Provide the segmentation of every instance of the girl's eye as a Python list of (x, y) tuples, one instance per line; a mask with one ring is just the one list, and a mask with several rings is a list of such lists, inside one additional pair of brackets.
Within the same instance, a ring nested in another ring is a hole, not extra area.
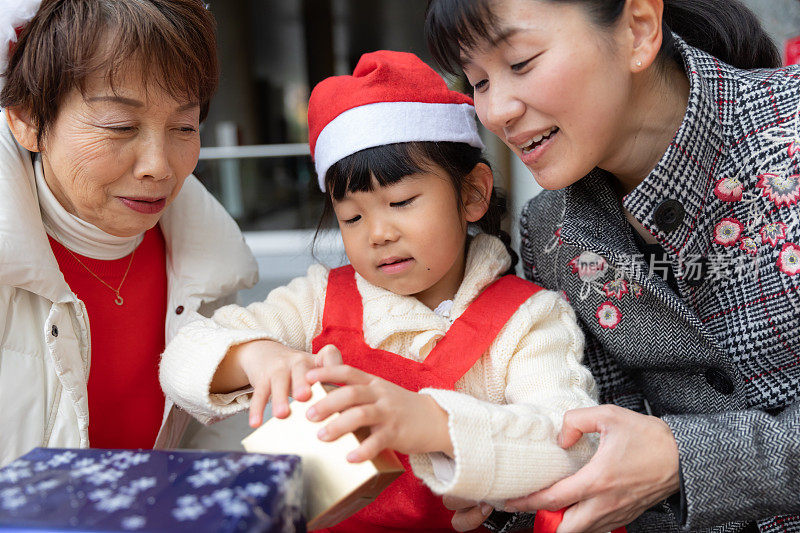
[(397, 202), (391, 202), (390, 205), (392, 207), (403, 207), (411, 204), (416, 198), (416, 196)]
[(343, 223), (348, 224), (352, 224), (358, 221), (361, 217), (360, 215), (356, 215), (355, 217), (345, 220), (343, 220)]

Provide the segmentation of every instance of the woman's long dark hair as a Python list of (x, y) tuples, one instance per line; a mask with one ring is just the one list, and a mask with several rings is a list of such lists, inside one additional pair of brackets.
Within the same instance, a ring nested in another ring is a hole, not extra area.
[[(407, 176), (430, 170), (431, 162), (442, 169), (450, 178), (458, 208), (461, 209), (461, 192), (472, 185), (465, 177), (480, 163), (488, 164), (479, 148), (464, 143), (446, 142), (409, 142), (384, 145), (359, 151), (339, 161), (330, 167), (325, 176), (326, 198), (325, 207), (317, 229), (317, 235), (330, 218), (332, 211), (332, 200), (342, 200), (348, 192), (372, 191), (374, 185), (373, 176), (380, 187), (399, 182)], [(505, 244), (512, 260), (508, 273), (513, 273), (518, 257), (511, 247), (510, 235), (502, 229), (502, 221), (507, 212), (505, 195), (497, 187), (493, 187), (487, 211), (481, 219), (474, 223), (482, 232), (496, 236)]]
[[(690, 45), (703, 50), (727, 63), (741, 69), (774, 68), (781, 66), (781, 56), (776, 46), (761, 26), (755, 14), (738, 0), (664, 0), (663, 29), (663, 40), (659, 55), (660, 60), (680, 60), (672, 34), (672, 30)], [(497, 20), (492, 11), (493, 0), (429, 0), (426, 18), (425, 29), (429, 49), (438, 63), (450, 73), (460, 74), (460, 55), (462, 50), (470, 50), (483, 41), (492, 41), (498, 32)], [(599, 27), (610, 27), (618, 20), (627, 0), (544, 0), (556, 3), (569, 3), (583, 6)]]

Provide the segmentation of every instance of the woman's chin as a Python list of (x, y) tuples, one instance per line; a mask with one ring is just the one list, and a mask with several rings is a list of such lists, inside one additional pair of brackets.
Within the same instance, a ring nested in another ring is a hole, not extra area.
[(159, 222), (160, 216), (150, 216), (146, 217), (137, 217), (142, 219), (146, 218), (148, 220), (138, 220), (120, 224), (119, 218), (112, 223), (107, 224), (99, 223), (94, 223), (97, 227), (107, 233), (116, 237), (125, 238), (135, 237), (144, 233), (155, 226)]
[(530, 172), (536, 183), (544, 189), (553, 191), (563, 189), (579, 180), (556, 175), (554, 173), (538, 171), (533, 170), (528, 167)]

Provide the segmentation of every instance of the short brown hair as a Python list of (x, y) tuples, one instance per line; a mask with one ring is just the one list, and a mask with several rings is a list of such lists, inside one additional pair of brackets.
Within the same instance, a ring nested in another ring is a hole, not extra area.
[(157, 74), (155, 82), (177, 100), (187, 98), (200, 106), (200, 120), (204, 120), (218, 81), (218, 63), (216, 51), (216, 23), (202, 0), (43, 0), (37, 14), (23, 29), (12, 49), (5, 75), (7, 81), (0, 94), (0, 107), (19, 107), (27, 111), (38, 130), (39, 143), (56, 120), (59, 108), (67, 94), (75, 87), (83, 91), (86, 78), (93, 73), (102, 72), (107, 76), (113, 88), (114, 80), (122, 68), (130, 68), (130, 60), (134, 60), (142, 70), (142, 79), (146, 82), (153, 73)]

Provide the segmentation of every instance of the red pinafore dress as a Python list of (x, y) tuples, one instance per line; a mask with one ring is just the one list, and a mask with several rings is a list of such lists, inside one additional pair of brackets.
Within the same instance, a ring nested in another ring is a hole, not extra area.
[[(504, 276), (485, 289), (453, 324), (422, 363), (416, 362), (391, 352), (370, 348), (364, 340), (362, 300), (357, 288), (353, 269), (350, 265), (330, 270), (323, 316), (323, 328), (312, 344), (315, 353), (328, 344), (333, 344), (341, 351), (344, 363), (392, 382), (414, 392), (426, 387), (452, 390), (457, 382), (487, 350), (497, 335), (521, 304), (542, 288), (513, 275)], [(374, 502), (336, 526), (321, 531), (333, 533), (378, 533), (416, 531), (433, 533), (454, 531), (451, 525), (453, 512), (444, 507), (441, 497), (434, 494), (413, 474), (406, 455), (397, 454), (407, 471), (379, 495)], [(560, 520), (560, 514), (541, 511), (537, 514), (534, 533), (554, 532)], [(475, 531), (488, 531), (482, 527)]]

